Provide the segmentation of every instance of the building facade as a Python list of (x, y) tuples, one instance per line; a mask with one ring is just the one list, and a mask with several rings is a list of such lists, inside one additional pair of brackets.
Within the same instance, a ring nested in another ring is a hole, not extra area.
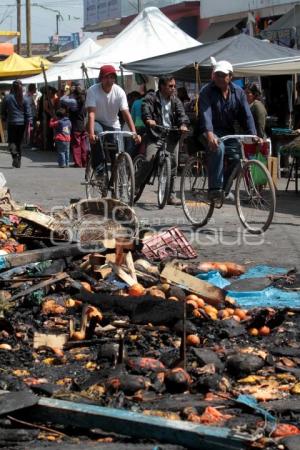
[(114, 35), (118, 34), (124, 27), (128, 25), (141, 10), (147, 7), (152, 6), (158, 7), (165, 15), (184, 31), (196, 39), (199, 33), (200, 17), (200, 0), (194, 0), (187, 1), (177, 0), (100, 0), (84, 0), (84, 31), (100, 31), (105, 34)]

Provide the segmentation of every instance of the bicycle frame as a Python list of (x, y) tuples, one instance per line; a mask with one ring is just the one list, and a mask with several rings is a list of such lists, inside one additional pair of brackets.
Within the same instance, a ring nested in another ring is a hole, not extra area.
[(124, 140), (125, 137), (129, 137), (134, 138), (135, 135), (137, 134), (132, 132), (119, 130), (114, 130), (112, 131), (105, 131), (98, 133), (97, 132), (97, 136), (102, 145), (104, 144), (104, 140), (105, 136), (112, 135), (116, 136), (116, 140), (118, 144), (117, 147), (117, 153), (121, 153), (125, 151)]
[[(227, 140), (233, 139), (239, 142), (241, 146), (241, 157), (238, 164), (234, 168), (230, 176), (224, 189), (225, 192), (229, 192), (233, 184), (234, 179), (235, 179), (239, 172), (243, 167), (247, 160), (245, 153), (244, 144), (253, 144), (253, 141), (257, 139), (257, 136), (253, 135), (229, 135), (219, 138), (219, 142), (224, 142)], [(216, 208), (219, 209), (224, 205), (222, 200), (219, 205), (215, 205)], [(269, 143), (270, 152), (271, 154), (271, 139), (266, 139)]]
[[(255, 139), (256, 140), (257, 140), (257, 136), (253, 135), (229, 135), (219, 138), (220, 143), (221, 142), (225, 142), (226, 140), (233, 139), (238, 141), (241, 145), (242, 158), (240, 159), (247, 160), (246, 156), (245, 155), (244, 144), (253, 144)], [(269, 138), (265, 140), (269, 143), (270, 155), (272, 152), (272, 148), (271, 141)]]
[(162, 135), (159, 137), (158, 142), (159, 148), (156, 155), (155, 156), (152, 169), (148, 177), (147, 185), (154, 185), (155, 179), (157, 177), (158, 173), (159, 164), (160, 160), (170, 156), (170, 154), (167, 150), (167, 139), (169, 135), (172, 131), (179, 131), (179, 129), (174, 127), (170, 128), (165, 127), (160, 125), (155, 125), (154, 129), (155, 128), (162, 130)]

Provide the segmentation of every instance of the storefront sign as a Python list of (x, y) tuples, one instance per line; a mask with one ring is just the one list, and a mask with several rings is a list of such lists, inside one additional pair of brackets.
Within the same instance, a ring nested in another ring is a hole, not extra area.
[[(108, 20), (127, 16), (137, 14), (139, 4), (138, 0), (84, 0), (84, 27)], [(140, 0), (140, 6), (141, 10), (150, 6), (154, 6), (158, 8), (177, 4), (183, 2), (183, 0)], [(200, 0), (191, 0), (195, 2)]]
[(211, 0), (201, 0), (200, 10), (201, 18), (207, 18), (242, 12), (255, 11), (264, 8), (280, 6), (290, 4), (293, 6), (293, 2), (290, 0), (235, 0), (228, 1)]
[(84, 0), (84, 26), (91, 25), (104, 20), (117, 18), (122, 16), (121, 7), (121, 0)]

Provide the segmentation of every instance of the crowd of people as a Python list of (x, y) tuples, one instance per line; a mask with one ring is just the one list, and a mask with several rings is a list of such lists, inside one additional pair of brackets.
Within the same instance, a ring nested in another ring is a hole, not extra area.
[[(141, 147), (142, 135), (145, 161), (136, 179), (137, 188), (149, 171), (156, 155), (161, 134), (159, 127), (177, 128), (177, 132), (167, 134), (167, 148), (171, 155), (172, 169), (171, 195), (167, 203), (175, 205), (179, 203), (175, 193), (175, 180), (177, 175), (179, 143), (181, 134), (187, 131), (190, 126), (190, 121), (187, 113), (191, 107), (191, 100), (185, 88), (181, 86), (176, 91), (176, 81), (173, 75), (160, 77), (157, 91), (152, 90), (146, 93), (133, 92), (127, 95), (117, 83), (117, 74), (113, 65), (103, 65), (100, 70), (98, 83), (92, 86), (85, 92), (80, 83), (74, 83), (59, 91), (51, 86), (44, 87), (39, 94), (34, 85), (29, 85), (26, 94), (21, 81), (17, 80), (12, 83), (10, 93), (2, 100), (2, 118), (6, 123), (8, 144), (12, 157), (12, 165), (17, 168), (21, 167), (22, 145), (23, 136), (31, 146), (39, 146), (52, 151), (55, 147), (59, 167), (64, 168), (70, 166), (70, 152), (75, 167), (85, 167), (90, 148), (92, 164), (100, 181), (106, 184), (104, 167), (107, 157), (97, 139), (97, 134), (104, 130), (120, 130), (125, 125), (134, 135), (134, 144), (127, 146), (132, 155)], [(193, 126), (197, 141), (208, 150), (209, 197), (215, 199), (223, 189), (230, 173), (240, 156), (239, 144), (234, 140), (227, 141), (225, 145), (218, 140), (222, 136), (235, 133), (235, 123), (238, 122), (244, 133), (255, 135), (262, 139), (266, 137), (265, 129), (267, 113), (258, 88), (255, 84), (248, 85), (243, 89), (233, 83), (233, 67), (228, 61), (220, 61), (213, 67), (211, 79), (200, 91), (198, 108), (199, 114), (197, 121)], [(223, 175), (224, 153), (229, 162)]]

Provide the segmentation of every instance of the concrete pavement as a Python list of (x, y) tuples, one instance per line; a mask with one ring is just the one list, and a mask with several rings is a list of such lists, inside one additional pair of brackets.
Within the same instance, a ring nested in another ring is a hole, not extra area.
[[(163, 210), (159, 210), (157, 206), (156, 193), (154, 187), (148, 187), (135, 209), (139, 219), (156, 228), (180, 225), (197, 251), (200, 259), (231, 260), (241, 263), (266, 263), (288, 267), (300, 265), (300, 194), (294, 193), (294, 183), (291, 184), (289, 192), (284, 192), (286, 179), (281, 179), (278, 187), (277, 210), (272, 224), (268, 231), (262, 236), (251, 236), (244, 230), (239, 221), (234, 205), (227, 204), (220, 210), (216, 210), (209, 225), (196, 231), (187, 223), (181, 207), (167, 206)], [(0, 148), (0, 170), (4, 175), (6, 179), (14, 200), (21, 203), (35, 203), (48, 210), (56, 206), (68, 205), (71, 198), (85, 198), (85, 187), (80, 185), (84, 178), (84, 169), (72, 168), (59, 169), (56, 160), (56, 154), (38, 150), (26, 150), (22, 159), (22, 168), (16, 169), (11, 167), (11, 157), (4, 144)]]

